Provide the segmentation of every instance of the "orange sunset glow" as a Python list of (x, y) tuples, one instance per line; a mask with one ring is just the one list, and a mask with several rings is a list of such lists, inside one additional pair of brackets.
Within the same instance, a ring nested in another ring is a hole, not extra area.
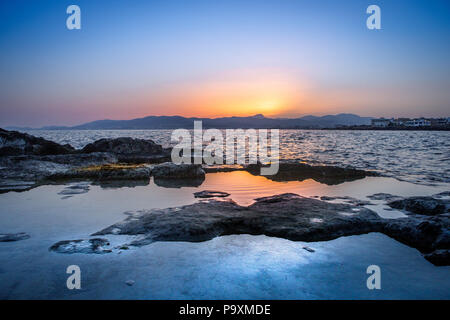
[[(294, 107), (298, 106), (305, 98), (305, 91), (307, 87), (304, 81), (300, 81), (293, 76), (279, 71), (267, 70), (241, 70), (225, 74), (217, 75), (210, 78), (194, 81), (168, 84), (154, 92), (138, 93), (132, 98), (132, 105), (138, 106), (136, 116), (149, 114), (148, 110), (154, 110), (158, 106), (163, 106), (159, 114), (203, 117), (246, 116), (262, 113), (266, 116), (278, 116), (290, 111)], [(157, 111), (151, 114), (159, 115)]]

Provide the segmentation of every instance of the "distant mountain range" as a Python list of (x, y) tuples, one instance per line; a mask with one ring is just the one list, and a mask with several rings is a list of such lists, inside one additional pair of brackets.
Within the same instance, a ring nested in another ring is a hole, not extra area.
[[(55, 126), (42, 127), (41, 129), (48, 130), (95, 130), (118, 129), (174, 129), (181, 128), (192, 129), (195, 120), (201, 120), (204, 128), (216, 128), (220, 129), (233, 128), (258, 128), (301, 129), (328, 128), (334, 128), (338, 126), (369, 125), (371, 121), (372, 117), (362, 117), (352, 114), (346, 114), (342, 113), (337, 115), (315, 116), (306, 116), (298, 118), (267, 118), (260, 114), (248, 117), (232, 117), (212, 118), (189, 118), (178, 116), (149, 116), (142, 118), (127, 120), (99, 120), (71, 127)], [(18, 128), (8, 128), (12, 130)]]

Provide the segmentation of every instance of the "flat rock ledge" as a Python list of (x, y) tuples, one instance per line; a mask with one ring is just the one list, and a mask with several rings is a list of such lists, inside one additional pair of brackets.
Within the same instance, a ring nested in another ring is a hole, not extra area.
[(375, 212), (360, 206), (343, 203), (332, 203), (288, 193), (268, 197), (258, 198), (255, 203), (247, 207), (241, 206), (229, 199), (207, 199), (197, 203), (180, 207), (129, 212), (125, 220), (97, 232), (93, 236), (112, 234), (135, 235), (140, 237), (126, 245), (141, 246), (157, 241), (186, 241), (193, 242), (206, 241), (219, 236), (238, 234), (264, 235), (283, 238), (294, 241), (303, 241), (307, 242), (326, 241), (346, 236), (377, 232), (383, 233), (394, 239), (418, 250), (423, 253), (425, 258), (435, 265), (450, 265), (449, 253), (450, 245), (450, 217), (444, 214), (439, 216), (413, 215), (399, 219), (382, 219)]
[[(380, 174), (374, 171), (369, 171), (347, 167), (342, 167), (326, 165), (310, 165), (303, 162), (292, 160), (281, 160), (278, 165), (279, 166), (277, 174), (273, 175), (263, 176), (268, 179), (279, 182), (290, 181), (303, 181), (308, 179), (312, 179), (318, 182), (330, 185), (334, 185), (350, 181), (361, 179), (372, 176), (380, 176)], [(246, 171), (254, 175), (260, 175), (263, 164), (257, 163), (258, 164), (236, 165), (203, 165), (203, 170), (207, 173), (227, 172), (238, 171)]]
[(144, 180), (149, 181), (151, 173), (151, 168), (152, 167), (140, 164), (127, 164), (118, 163), (114, 164), (104, 164), (72, 169), (62, 174), (52, 176), (52, 178), (67, 179), (78, 179), (82, 178), (97, 181), (133, 180)]
[[(303, 181), (307, 179), (312, 179), (320, 183), (331, 185), (341, 184), (341, 183), (360, 179), (371, 176), (379, 176), (378, 172), (362, 170), (348, 167), (341, 167), (325, 165), (311, 165), (297, 161), (283, 161), (279, 163), (279, 169), (277, 174), (265, 176), (268, 179), (275, 181)], [(254, 175), (260, 175), (260, 171), (262, 166), (261, 164), (252, 164), (244, 167), (245, 170)]]
[(134, 241), (131, 245), (140, 246), (156, 241), (206, 241), (218, 236), (234, 234), (247, 234), (258, 235), (263, 234), (298, 241), (319, 241), (330, 240), (341, 236), (365, 233), (382, 229), (382, 222), (375, 213), (365, 208), (359, 208), (345, 204), (333, 204), (292, 194), (284, 194), (270, 197), (260, 198), (253, 204), (247, 207), (241, 206), (231, 200), (220, 200), (212, 199), (176, 208), (158, 209), (131, 213), (127, 219), (94, 234), (95, 235), (116, 234), (145, 235), (138, 240)]
[[(450, 265), (450, 217), (446, 214), (431, 216), (412, 214), (406, 218), (394, 219), (383, 219), (374, 212), (358, 205), (343, 203), (332, 203), (287, 193), (279, 195), (255, 199), (255, 203), (247, 207), (239, 205), (230, 199), (205, 199), (200, 202), (180, 207), (127, 212), (128, 217), (124, 220), (95, 233), (91, 236), (114, 235), (129, 235), (136, 236), (134, 240), (122, 246), (142, 246), (158, 241), (184, 241), (195, 242), (206, 241), (219, 236), (238, 234), (265, 235), (296, 241), (312, 242), (333, 240), (339, 237), (377, 232), (383, 233), (394, 239), (418, 250), (423, 253), (425, 258), (435, 265)], [(107, 253), (112, 251), (102, 248), (108, 240), (89, 239), (87, 240), (61, 241), (53, 246), (49, 250), (65, 253)]]

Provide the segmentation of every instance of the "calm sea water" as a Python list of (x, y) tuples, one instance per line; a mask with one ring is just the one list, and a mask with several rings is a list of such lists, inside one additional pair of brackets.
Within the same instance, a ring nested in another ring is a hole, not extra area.
[[(325, 164), (352, 167), (377, 171), (385, 175), (406, 181), (423, 184), (445, 184), (450, 183), (450, 132), (398, 131), (353, 131), (295, 130), (280, 130), (280, 159), (297, 159), (313, 164)], [(32, 130), (26, 132), (60, 143), (68, 143), (77, 148), (81, 148), (87, 144), (102, 138), (129, 137), (151, 139), (165, 146), (172, 145), (171, 138), (172, 130), (68, 130), (56, 131)]]

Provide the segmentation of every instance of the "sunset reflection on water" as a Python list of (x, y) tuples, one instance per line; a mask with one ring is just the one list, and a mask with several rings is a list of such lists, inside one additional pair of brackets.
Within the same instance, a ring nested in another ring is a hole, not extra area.
[(302, 181), (293, 181), (283, 182), (273, 181), (263, 176), (255, 176), (245, 171), (234, 171), (236, 172), (225, 173), (208, 174), (206, 181), (202, 184), (200, 188), (205, 190), (209, 189), (227, 192), (230, 193), (230, 198), (242, 205), (249, 205), (254, 202), (255, 198), (275, 195), (285, 193), (297, 193), (297, 194), (310, 197), (325, 194), (331, 187), (309, 179)]

